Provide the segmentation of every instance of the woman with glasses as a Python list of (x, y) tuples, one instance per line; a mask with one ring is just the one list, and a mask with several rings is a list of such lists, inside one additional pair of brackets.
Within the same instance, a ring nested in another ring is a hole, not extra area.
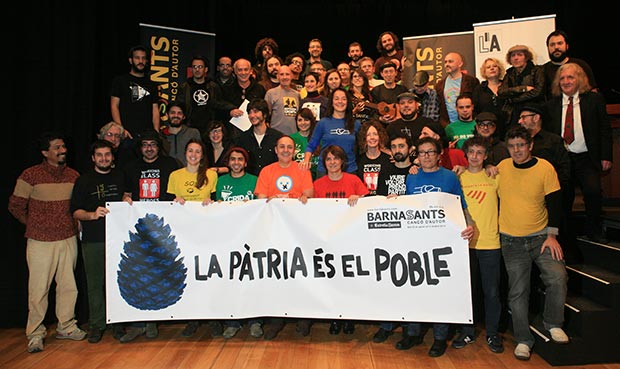
[(208, 161), (211, 164), (210, 169), (215, 170), (218, 176), (228, 173), (229, 169), (225, 160), (225, 154), (232, 143), (228, 138), (226, 127), (224, 123), (216, 120), (210, 123), (207, 129), (207, 135), (203, 139), (207, 148), (206, 154)]

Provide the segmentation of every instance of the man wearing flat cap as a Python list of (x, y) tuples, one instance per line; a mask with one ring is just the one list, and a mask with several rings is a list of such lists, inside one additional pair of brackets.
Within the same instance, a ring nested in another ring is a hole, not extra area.
[(439, 99), (437, 91), (429, 87), (430, 77), (427, 71), (421, 70), (414, 75), (412, 83), (413, 86), (411, 91), (417, 95), (421, 102), (420, 113), (423, 116), (435, 121), (439, 121)]
[(533, 59), (533, 54), (527, 45), (515, 45), (510, 48), (506, 55), (506, 62), (512, 66), (507, 69), (503, 82), (499, 89), (498, 94), (502, 97), (506, 99), (507, 121), (509, 128), (518, 124), (520, 109), (527, 104), (535, 104), (544, 102), (545, 86), (545, 80), (543, 68), (534, 64)]

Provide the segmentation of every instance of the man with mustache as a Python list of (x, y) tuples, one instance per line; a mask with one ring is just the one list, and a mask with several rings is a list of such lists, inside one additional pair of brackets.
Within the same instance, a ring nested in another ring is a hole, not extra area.
[(56, 328), (56, 339), (83, 340), (87, 334), (78, 327), (75, 317), (75, 305), (78, 292), (75, 281), (74, 270), (77, 259), (77, 222), (73, 219), (69, 209), (72, 190), (76, 181), (79, 176), (78, 172), (66, 165), (67, 149), (62, 135), (55, 133), (44, 133), (39, 140), (39, 149), (44, 158), (43, 162), (24, 170), (18, 178), (14, 191), (9, 199), (8, 210), (17, 220), (26, 225), (26, 251), (29, 274), (28, 285), (28, 301), (29, 309), (26, 328), (26, 335), (28, 339), (28, 352), (33, 353), (43, 351), (47, 331), (43, 322), (47, 311), (49, 287), (54, 279), (56, 283), (56, 314), (58, 321)]

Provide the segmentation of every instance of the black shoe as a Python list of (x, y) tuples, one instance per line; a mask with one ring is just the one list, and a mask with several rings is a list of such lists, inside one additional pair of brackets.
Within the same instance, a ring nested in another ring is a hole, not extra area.
[(341, 323), (336, 321), (332, 321), (329, 330), (330, 335), (336, 335), (340, 333), (342, 327)]
[(447, 348), (447, 345), (446, 340), (438, 340), (436, 339), (430, 349), (428, 353), (429, 357), (438, 357), (442, 356), (445, 352)]
[(91, 343), (97, 343), (101, 341), (103, 333), (103, 330), (98, 328), (93, 328), (89, 330), (88, 335), (88, 342)]
[(208, 323), (208, 324), (210, 328), (212, 337), (218, 337), (222, 336), (224, 328), (223, 327), (222, 323), (219, 321), (212, 321)]
[(310, 320), (306, 319), (299, 319), (296, 326), (296, 331), (304, 337), (309, 335), (310, 331), (311, 324)]
[(407, 350), (415, 346), (420, 345), (423, 341), (423, 340), (422, 336), (411, 335), (407, 335), (405, 334), (402, 339), (395, 344), (395, 348), (399, 350)]
[(114, 324), (113, 327), (113, 338), (117, 340), (121, 340), (119, 339), (124, 336), (126, 332), (125, 333), (125, 328), (120, 324)]
[(504, 351), (503, 342), (501, 337), (497, 335), (495, 335), (487, 337), (487, 343), (489, 347), (490, 350), (495, 353), (501, 353)]
[(273, 324), (267, 325), (264, 330), (264, 334), (263, 336), (265, 340), (273, 340), (283, 328), (284, 327), (284, 323), (275, 323)]
[(385, 330), (384, 328), (380, 328), (375, 334), (373, 337), (373, 342), (377, 343), (381, 343), (387, 340), (387, 338), (393, 334), (393, 332), (391, 331)]
[(184, 337), (190, 337), (195, 334), (200, 325), (200, 321), (190, 321), (183, 330), (181, 334)]
[(146, 337), (151, 339), (153, 338), (157, 338), (159, 332), (158, 331), (157, 323), (155, 322), (150, 322), (146, 323), (145, 331), (145, 335)]
[(456, 349), (460, 349), (465, 347), (465, 346), (469, 344), (473, 344), (475, 342), (475, 338), (473, 335), (465, 334), (462, 331), (457, 338), (453, 340), (451, 346)]
[(343, 333), (348, 334), (353, 334), (355, 330), (355, 326), (353, 322), (345, 322), (343, 328)]
[(120, 338), (120, 342), (123, 343), (127, 343), (132, 341), (141, 335), (144, 335), (146, 331), (146, 327), (138, 327), (130, 326), (126, 331), (125, 335)]

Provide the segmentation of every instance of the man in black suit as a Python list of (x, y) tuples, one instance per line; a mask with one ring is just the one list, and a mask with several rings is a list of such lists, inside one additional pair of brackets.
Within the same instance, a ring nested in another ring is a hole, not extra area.
[(612, 168), (612, 132), (604, 97), (600, 94), (591, 90), (586, 73), (577, 63), (567, 63), (559, 67), (552, 89), (554, 97), (548, 102), (548, 110), (550, 119), (546, 121), (549, 125), (546, 129), (562, 136), (569, 153), (571, 164), (571, 178), (573, 183), (568, 190), (573, 192), (572, 196), (568, 197), (572, 203), (574, 199), (574, 183), (578, 182), (582, 190), (586, 213), (586, 236), (595, 241), (604, 241), (601, 224), (602, 202), (602, 189), (600, 177), (601, 173)]

